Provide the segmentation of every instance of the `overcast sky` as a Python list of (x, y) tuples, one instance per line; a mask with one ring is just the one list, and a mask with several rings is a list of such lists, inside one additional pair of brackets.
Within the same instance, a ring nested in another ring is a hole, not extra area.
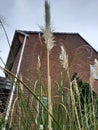
[[(98, 51), (98, 0), (50, 0), (51, 10), (51, 20), (54, 31), (59, 32), (65, 32), (78, 33), (91, 45)], [(15, 30), (19, 30), (36, 31), (40, 30), (38, 25), (43, 26), (44, 24), (44, 0), (0, 0), (0, 15), (5, 17), (7, 24), (5, 27), (11, 44), (14, 34)], [(0, 57), (6, 62), (9, 50), (9, 47), (7, 42), (3, 31), (1, 27), (0, 29)], [(3, 66), (1, 62), (0, 60), (0, 65)], [(1, 70), (0, 73), (2, 76)]]

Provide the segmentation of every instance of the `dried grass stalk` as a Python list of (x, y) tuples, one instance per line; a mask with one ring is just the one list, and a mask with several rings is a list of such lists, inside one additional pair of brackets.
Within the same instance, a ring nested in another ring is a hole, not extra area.
[[(48, 88), (48, 107), (49, 113), (53, 114), (52, 113), (52, 105), (51, 96), (52, 98), (51, 93), (51, 83), (50, 68), (50, 53), (51, 49), (55, 46), (54, 42), (55, 44), (54, 38), (52, 32), (51, 26), (51, 22), (50, 17), (51, 19), (50, 14), (50, 6), (47, 0), (45, 0), (45, 28), (41, 28), (41, 29), (43, 33), (43, 35), (45, 42), (47, 50), (47, 74)], [(50, 115), (48, 117), (48, 122), (49, 130), (53, 129), (52, 128), (52, 119)]]

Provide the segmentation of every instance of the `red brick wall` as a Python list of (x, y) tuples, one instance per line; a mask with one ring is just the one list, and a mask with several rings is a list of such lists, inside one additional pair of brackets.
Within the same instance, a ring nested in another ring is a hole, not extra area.
[[(76, 71), (78, 74), (83, 80), (88, 82), (89, 80), (89, 72), (90, 72), (89, 68), (89, 64), (93, 63), (94, 59), (97, 58), (98, 58), (98, 53), (91, 47), (86, 42), (82, 37), (77, 34), (55, 34), (54, 36), (56, 41), (56, 45), (52, 50), (50, 53), (50, 66), (52, 82), (52, 85), (55, 86), (55, 82), (56, 82), (59, 80), (61, 71), (64, 72), (64, 70), (61, 65), (59, 59), (60, 49), (60, 45), (62, 45), (63, 44), (68, 54), (70, 67), (70, 76), (72, 76)], [(44, 44), (42, 46), (41, 44), (37, 33), (33, 33), (35, 34), (30, 34), (29, 38), (27, 39), (25, 48), (23, 56), (22, 64), (21, 65), (20, 72), (23, 77), (24, 81), (32, 87), (35, 81), (38, 80), (38, 74), (37, 65), (38, 59), (37, 61), (38, 55), (42, 55), (42, 82), (46, 87), (47, 83), (47, 57), (46, 48)], [(19, 57), (19, 56), (21, 49), (20, 49), (15, 61), (12, 71), (15, 72), (15, 71)], [(58, 89), (56, 88), (54, 91), (55, 91)], [(33, 84), (29, 83), (32, 82)]]

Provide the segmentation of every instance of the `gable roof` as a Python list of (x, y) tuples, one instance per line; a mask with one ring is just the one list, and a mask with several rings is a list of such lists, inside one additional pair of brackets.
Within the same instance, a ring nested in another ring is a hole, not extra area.
[[(14, 36), (11, 47), (7, 60), (6, 64), (6, 68), (9, 70), (11, 70), (15, 59), (22, 44), (21, 40), (22, 42), (23, 40), (24, 39), (20, 40), (19, 41), (19, 36), (21, 36), (21, 38), (24, 38), (24, 34), (30, 34), (28, 35), (37, 34), (38, 36), (39, 33), (42, 34), (42, 32), (36, 31), (28, 31), (16, 30)], [(54, 38), (56, 34), (57, 35), (62, 36), (63, 35), (72, 37), (73, 36), (79, 37), (81, 39), (85, 42), (85, 46), (86, 45), (93, 49), (94, 52), (98, 54), (98, 52), (84, 39), (80, 34), (76, 33), (72, 33), (58, 32), (53, 32)]]
[[(42, 36), (42, 32), (36, 31), (28, 31), (16, 30), (14, 36), (11, 46), (11, 49), (10, 49), (6, 64), (6, 68), (11, 71), (12, 68), (17, 55), (21, 47), (21, 46), (23, 43), (24, 37), (26, 33), (26, 35), (28, 34), (30, 36), (34, 35), (38, 35), (40, 33)], [(98, 52), (84, 39), (80, 34), (76, 33), (72, 33), (58, 32), (53, 32), (54, 37), (56, 37), (61, 40), (62, 38), (66, 37), (68, 40), (68, 42), (72, 41), (71, 42), (78, 41), (76, 40), (79, 39), (86, 45), (84, 46), (87, 46), (93, 50), (95, 54), (96, 53), (98, 56)], [(75, 44), (77, 44), (76, 42), (75, 42), (74, 47), (75, 46), (78, 46), (76, 45)]]
[[(70, 33), (54, 32), (53, 34), (56, 42), (56, 46), (52, 49), (50, 54), (51, 70), (50, 68), (51, 72), (52, 83), (59, 80), (60, 73), (62, 72), (64, 73), (65, 72), (60, 63), (59, 57), (60, 51), (60, 46), (63, 45), (66, 49), (66, 51), (68, 55), (69, 64), (70, 68), (69, 67), (70, 73), (70, 77), (72, 77), (75, 72), (76, 72), (81, 79), (85, 82), (88, 82), (89, 84), (90, 70), (90, 64), (94, 65), (94, 59), (97, 59), (98, 61), (98, 53), (80, 34), (76, 33)], [(11, 49), (8, 56), (6, 64), (6, 68), (12, 72), (12, 73), (16, 74), (16, 72), (19, 60), (21, 49), (24, 39), (25, 35), (29, 35), (29, 36), (26, 41), (25, 51), (24, 52), (22, 61), (20, 69), (20, 72), (26, 83), (27, 84), (31, 86), (32, 86), (29, 81), (33, 81), (35, 81), (38, 79), (37, 68), (38, 62), (37, 58), (41, 51), (44, 51), (42, 55), (43, 55), (42, 62), (43, 67), (42, 68), (42, 81), (46, 86), (47, 80), (46, 74), (47, 72), (47, 64), (46, 55), (47, 55), (46, 51), (45, 47), (46, 48), (44, 44), (41, 45), (39, 39), (39, 32), (41, 35), (41, 39), (43, 42), (42, 32), (36, 31), (26, 31), (16, 30), (14, 36), (11, 47)], [(96, 83), (96, 85), (94, 87), (95, 90), (98, 94), (97, 85), (98, 83)], [(29, 80), (28, 82), (26, 79), (30, 79)]]

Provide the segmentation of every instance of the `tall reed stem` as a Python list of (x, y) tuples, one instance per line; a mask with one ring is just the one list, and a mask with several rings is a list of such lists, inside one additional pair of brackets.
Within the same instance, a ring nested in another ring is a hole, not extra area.
[[(50, 69), (50, 61), (49, 63), (50, 59), (49, 53), (50, 55), (48, 48), (47, 51), (47, 72), (48, 86), (48, 109), (51, 114), (52, 114), (52, 108), (51, 95), (51, 82)], [(49, 130), (53, 129), (52, 128), (52, 119), (50, 115), (48, 115), (48, 120)]]

